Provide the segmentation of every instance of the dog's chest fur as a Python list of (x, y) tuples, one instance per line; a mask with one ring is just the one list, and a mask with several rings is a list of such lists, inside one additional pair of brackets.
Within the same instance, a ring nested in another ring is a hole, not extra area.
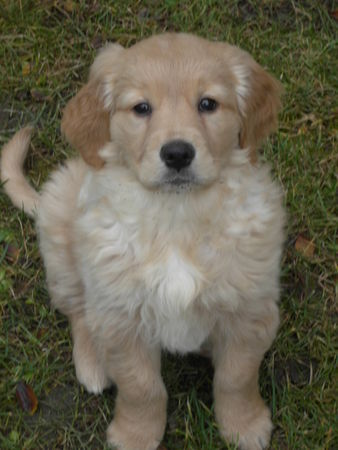
[(274, 295), (278, 288), (276, 276), (280, 253), (281, 208), (278, 189), (272, 184), (267, 170), (252, 170), (240, 157), (216, 189), (200, 193), (180, 193), (162, 194), (144, 191), (127, 173), (113, 171), (108, 168), (99, 175), (89, 173), (81, 189), (79, 204), (82, 211), (75, 225), (76, 231), (80, 272), (86, 288), (86, 301), (92, 317), (99, 312), (98, 323), (110, 323), (117, 325), (115, 318), (120, 314), (130, 318), (138, 332), (153, 343), (157, 342), (169, 350), (183, 352), (197, 350), (207, 338), (218, 319), (220, 311), (235, 311), (245, 301), (255, 302), (255, 291), (262, 293), (262, 283), (266, 285), (266, 296)]

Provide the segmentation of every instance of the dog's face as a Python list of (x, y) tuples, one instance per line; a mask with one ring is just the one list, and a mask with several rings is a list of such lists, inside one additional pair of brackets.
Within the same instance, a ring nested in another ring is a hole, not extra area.
[(217, 179), (221, 165), (225, 163), (229, 149), (239, 147), (240, 118), (234, 93), (234, 79), (226, 64), (196, 45), (194, 39), (170, 39), (163, 36), (139, 44), (126, 52), (117, 80), (109, 86), (113, 111), (110, 124), (111, 136), (142, 184), (150, 188), (161, 187), (174, 188), (193, 185), (208, 185)]
[(106, 162), (117, 159), (130, 168), (141, 183), (147, 188), (173, 190), (210, 185), (217, 180), (233, 149), (250, 147), (253, 156), (257, 144), (274, 126), (279, 105), (279, 84), (244, 52), (227, 44), (211, 42), (190, 35), (180, 34), (165, 34), (144, 40), (127, 50), (113, 44), (102, 50), (92, 66), (89, 82), (67, 106), (64, 113), (62, 128), (68, 140), (77, 148), (88, 163), (99, 168)]

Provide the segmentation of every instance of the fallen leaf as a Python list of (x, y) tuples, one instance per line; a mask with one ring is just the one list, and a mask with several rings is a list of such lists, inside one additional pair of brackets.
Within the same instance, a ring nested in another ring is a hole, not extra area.
[(31, 64), (28, 62), (24, 62), (22, 65), (22, 74), (23, 76), (27, 76), (31, 71)]
[(312, 258), (314, 254), (315, 248), (315, 246), (313, 242), (307, 239), (300, 235), (299, 235), (296, 241), (295, 245), (295, 249), (302, 254), (308, 258)]
[(167, 450), (167, 448), (162, 444), (156, 449), (159, 450)]
[(7, 248), (6, 257), (6, 259), (15, 264), (17, 261), (20, 255), (20, 250), (15, 245), (11, 244), (9, 244)]
[(22, 381), (19, 381), (16, 388), (16, 396), (21, 407), (25, 412), (27, 412), (31, 415), (32, 415), (36, 412), (38, 405), (38, 401), (36, 396), (33, 390), (29, 385)]
[(338, 9), (331, 11), (330, 14), (335, 20), (338, 20)]

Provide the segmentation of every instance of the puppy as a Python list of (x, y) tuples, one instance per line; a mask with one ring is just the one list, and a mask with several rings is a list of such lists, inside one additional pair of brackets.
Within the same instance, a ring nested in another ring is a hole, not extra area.
[(36, 218), (39, 237), (52, 304), (70, 320), (73, 338), (73, 356), (77, 378), (90, 392), (99, 393), (113, 381), (118, 387), (114, 418), (107, 431), (108, 442), (121, 450), (156, 450), (165, 431), (167, 394), (160, 373), (161, 348), (183, 354), (208, 348), (215, 368), (214, 387), (215, 414), (222, 435), (228, 442), (238, 442), (242, 450), (260, 450), (268, 445), (272, 428), (269, 411), (259, 394), (258, 373), (261, 360), (273, 341), (278, 325), (279, 272), (284, 218), (280, 190), (271, 179), (269, 169), (256, 160), (256, 148), (275, 126), (280, 105), (280, 85), (245, 52), (228, 44), (208, 41), (188, 34), (164, 34), (144, 40), (128, 49), (112, 43), (101, 50), (91, 68), (88, 82), (65, 107), (61, 126), (66, 139), (79, 151), (81, 158), (71, 160), (53, 173), (38, 195), (23, 176), (22, 166), (29, 145), (31, 129), (26, 128), (18, 132), (2, 151), (1, 177), (14, 204)]

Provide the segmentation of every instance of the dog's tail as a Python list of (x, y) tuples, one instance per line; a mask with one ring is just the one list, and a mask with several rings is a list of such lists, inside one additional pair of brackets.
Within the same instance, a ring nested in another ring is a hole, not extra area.
[(4, 184), (4, 189), (16, 207), (23, 208), (26, 213), (31, 216), (34, 216), (34, 211), (37, 207), (39, 203), (40, 197), (37, 191), (36, 192), (26, 179), (23, 172), (23, 166), (26, 155), (28, 151), (33, 127), (25, 127), (16, 133), (12, 139), (5, 145), (2, 151), (1, 156), (0, 168), (1, 172), (1, 180)]

